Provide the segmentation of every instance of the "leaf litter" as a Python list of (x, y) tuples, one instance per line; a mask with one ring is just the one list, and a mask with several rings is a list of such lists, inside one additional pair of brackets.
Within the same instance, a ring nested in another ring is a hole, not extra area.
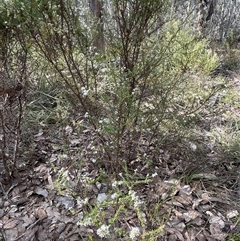
[[(196, 240), (200, 241), (209, 240), (224, 240), (239, 227), (237, 219), (239, 215), (239, 208), (226, 189), (221, 196), (207, 187), (209, 181), (218, 183), (215, 174), (202, 173), (194, 176), (192, 183), (188, 185), (182, 178), (173, 178), (174, 169), (177, 165), (169, 167), (167, 163), (172, 161), (168, 151), (160, 150), (161, 160), (159, 165), (155, 167), (154, 172), (150, 181), (134, 185), (132, 192), (134, 193), (133, 200), (138, 200), (137, 204), (142, 210), (139, 214), (130, 206), (122, 212), (121, 207), (113, 203), (121, 196), (126, 195), (129, 191), (124, 182), (118, 185), (119, 194), (113, 196), (113, 189), (106, 183), (115, 181), (106, 179), (106, 174), (98, 161), (102, 157), (94, 147), (96, 143), (96, 137), (90, 129), (82, 133), (82, 138), (77, 134), (72, 126), (68, 126), (64, 129), (58, 129), (59, 137), (51, 141), (51, 137), (42, 129), (34, 136), (37, 149), (37, 156), (44, 156), (34, 162), (35, 167), (23, 169), (20, 174), (22, 179), (11, 186), (2, 186), (2, 196), (0, 200), (1, 209), (0, 216), (0, 224), (2, 237), (7, 241), (54, 240), (89, 240), (89, 237), (95, 237), (94, 241), (99, 239), (96, 225), (85, 219), (89, 209), (108, 202), (113, 205), (104, 206), (105, 212), (104, 220), (108, 222), (119, 211), (118, 219), (114, 221), (114, 227), (128, 234), (130, 227), (142, 226), (141, 230), (137, 230), (142, 237), (148, 237), (147, 235), (161, 224), (163, 228), (155, 235), (158, 240)], [(149, 171), (148, 167), (136, 161), (133, 165), (138, 165), (136, 170), (141, 170), (141, 173), (135, 172), (140, 176)], [(109, 239), (126, 240), (123, 236), (119, 235), (114, 232)], [(77, 168), (73, 163), (81, 159), (81, 168)], [(151, 215), (151, 211), (159, 219), (158, 224)], [(66, 145), (69, 147), (68, 154), (62, 152)], [(67, 143), (63, 142), (65, 135), (68, 135)], [(98, 178), (103, 175), (104, 181)], [(142, 146), (144, 152), (145, 142)], [(141, 221), (138, 220), (141, 214)]]

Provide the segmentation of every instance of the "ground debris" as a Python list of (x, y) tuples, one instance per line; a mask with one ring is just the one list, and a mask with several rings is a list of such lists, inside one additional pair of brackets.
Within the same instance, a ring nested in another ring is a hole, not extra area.
[[(73, 129), (69, 127), (62, 131), (69, 136), (70, 140), (67, 144), (70, 149), (68, 155), (62, 152), (61, 138), (55, 140), (49, 144), (49, 138), (45, 137), (46, 132), (41, 131), (35, 136), (37, 144), (41, 146), (39, 153), (45, 156), (47, 151), (48, 160), (40, 158), (35, 161), (32, 169), (21, 172), (22, 180), (7, 188), (4, 194), (0, 199), (0, 226), (4, 240), (11, 241), (23, 241), (71, 240), (69, 241), (88, 240), (90, 236), (95, 240), (99, 240), (96, 229), (86, 217), (85, 211), (104, 203), (110, 199), (112, 206), (104, 206), (104, 220), (107, 224), (109, 219), (119, 212), (118, 217), (114, 224), (115, 228), (127, 233), (131, 227), (141, 227), (139, 233), (148, 240), (148, 230), (156, 229), (156, 221), (149, 213), (154, 212), (157, 218), (165, 217), (165, 223), (161, 225), (157, 234), (158, 240), (192, 240), (201, 241), (210, 240), (214, 241), (218, 240), (223, 241), (232, 233), (239, 228), (238, 222), (234, 220), (239, 214), (240, 208), (231, 204), (231, 200), (223, 192), (219, 195), (206, 189), (203, 180), (218, 182), (215, 178), (209, 179), (209, 175), (200, 175), (190, 184), (179, 178), (173, 178), (167, 175), (174, 170), (169, 170), (167, 165), (164, 167), (158, 166), (147, 183), (139, 183), (130, 191), (123, 181), (115, 182), (109, 179), (100, 182), (99, 176), (103, 175), (104, 170), (98, 162), (99, 158), (98, 153), (91, 154), (96, 138), (89, 130), (83, 133), (83, 138), (77, 138)], [(133, 208), (126, 209), (121, 214), (121, 207), (115, 199), (120, 195), (129, 195), (134, 194), (132, 198), (140, 208), (137, 214)], [(146, 165), (136, 161), (136, 173), (149, 171)], [(71, 164), (79, 158), (84, 159), (84, 164), (79, 168)], [(120, 235), (113, 233), (111, 237), (116, 240), (128, 240)], [(119, 193), (112, 193), (116, 183)], [(163, 159), (168, 161), (170, 157), (167, 152)], [(80, 145), (82, 152), (78, 152)], [(112, 182), (112, 188), (111, 186), (108, 182)], [(141, 215), (141, 221), (138, 220)], [(86, 136), (90, 133), (90, 137)]]

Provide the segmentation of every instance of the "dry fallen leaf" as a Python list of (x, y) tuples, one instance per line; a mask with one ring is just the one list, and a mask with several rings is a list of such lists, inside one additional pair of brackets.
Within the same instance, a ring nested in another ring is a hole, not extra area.
[(221, 229), (224, 228), (225, 224), (225, 222), (219, 217), (214, 215), (209, 218), (209, 223), (212, 224), (213, 224)]
[(41, 208), (38, 208), (36, 211), (36, 215), (38, 219), (43, 219), (48, 216), (47, 215), (47, 214), (45, 210)]
[(179, 192), (179, 196), (180, 195), (184, 194), (189, 196), (190, 195), (192, 194), (192, 188), (188, 185), (184, 185), (184, 186), (180, 188)]
[(195, 218), (203, 216), (199, 213), (199, 212), (191, 210), (190, 211), (183, 213), (183, 216), (186, 222), (188, 222), (195, 219)]
[(2, 220), (4, 223), (8, 221), (9, 219), (9, 218), (6, 214), (2, 219)]
[(184, 195), (180, 195), (182, 196), (177, 196), (176, 195), (175, 200), (185, 205), (191, 205), (192, 203), (192, 197), (190, 196)]
[(225, 241), (226, 239), (226, 234), (225, 234), (222, 232), (220, 227), (219, 226), (219, 225), (214, 224), (210, 224), (210, 228), (211, 236), (217, 240), (221, 241)]
[(35, 193), (39, 195), (44, 196), (46, 198), (48, 195), (48, 191), (47, 190), (40, 187), (36, 187), (34, 190), (34, 194)]
[(19, 222), (19, 220), (18, 220), (14, 219), (16, 220), (11, 220), (5, 224), (3, 226), (4, 229), (11, 229), (17, 226)]
[(233, 211), (229, 211), (226, 216), (229, 220), (230, 219), (239, 215), (239, 212), (236, 210), (231, 210)]
[(204, 224), (205, 222), (202, 218), (198, 217), (194, 219), (194, 221), (193, 219), (191, 223), (196, 225), (197, 226), (205, 225)]
[[(166, 228), (166, 231), (171, 234), (172, 235), (170, 235), (168, 240), (177, 240), (185, 241), (185, 240), (182, 234), (177, 230), (173, 228)], [(170, 238), (171, 236), (171, 239)]]
[(175, 201), (169, 201), (165, 203), (176, 206), (183, 208), (185, 207), (179, 202)]

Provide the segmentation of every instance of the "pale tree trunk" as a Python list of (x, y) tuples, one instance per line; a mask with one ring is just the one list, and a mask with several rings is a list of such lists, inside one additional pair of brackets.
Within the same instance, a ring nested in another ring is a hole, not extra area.
[(206, 26), (208, 21), (210, 21), (214, 12), (214, 11), (216, 4), (217, 0), (199, 0), (198, 3), (198, 28), (202, 35), (204, 31), (204, 29)]
[(103, 15), (102, 17), (103, 13), (103, 4), (101, 0), (89, 0), (89, 2), (90, 10), (96, 19), (97, 23), (97, 32), (94, 39), (93, 44), (96, 47), (97, 51), (104, 51), (104, 41), (103, 24)]

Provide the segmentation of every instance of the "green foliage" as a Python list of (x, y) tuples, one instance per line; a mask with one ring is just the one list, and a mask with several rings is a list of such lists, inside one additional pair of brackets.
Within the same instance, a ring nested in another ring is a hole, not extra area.
[(208, 74), (216, 68), (219, 63), (217, 55), (211, 51), (208, 47), (207, 40), (203, 39), (198, 39), (196, 35), (192, 33), (190, 29), (187, 25), (183, 26), (180, 22), (170, 21), (165, 27), (164, 39), (167, 50), (168, 58), (170, 58), (169, 62), (172, 64), (172, 68), (176, 69), (176, 71), (185, 72), (191, 72), (199, 74), (201, 73)]
[(227, 70), (233, 71), (238, 69), (239, 65), (240, 55), (239, 50), (235, 49), (229, 49), (225, 55), (224, 57), (224, 61), (225, 65), (224, 65)]
[(235, 29), (231, 29), (228, 34), (227, 38), (226, 39), (227, 50), (229, 50), (237, 48), (238, 42), (239, 42), (240, 34), (239, 30)]
[(219, 143), (225, 157), (229, 162), (231, 161), (235, 161), (239, 160), (240, 156), (240, 139), (239, 124), (236, 120), (236, 122), (231, 124), (227, 124), (226, 126), (222, 126), (212, 131), (214, 136), (215, 136), (217, 142)]
[[(94, 206), (88, 205), (89, 206), (83, 218), (78, 223), (79, 226), (88, 226), (100, 228), (105, 227), (106, 229), (103, 237), (109, 237), (110, 233), (118, 238), (125, 237), (129, 240), (135, 240), (133, 233), (129, 238), (129, 234), (130, 232), (126, 230), (119, 226), (118, 222), (125, 216), (130, 212), (136, 214), (136, 221), (135, 226), (137, 226), (138, 232), (134, 234), (141, 240), (155, 240), (163, 231), (164, 226), (162, 218), (160, 216), (154, 223), (154, 228), (147, 231), (147, 219), (148, 212), (158, 212), (161, 206), (160, 202), (157, 206), (156, 210), (149, 209), (140, 199), (137, 193), (130, 187), (136, 182), (127, 179), (122, 176), (121, 180), (117, 181), (114, 181), (111, 183), (112, 187), (111, 195), (105, 196), (104, 200), (98, 201)], [(142, 181), (142, 184), (146, 184), (152, 181), (152, 178), (148, 177), (145, 181)], [(123, 186), (128, 193), (122, 192), (122, 191)], [(110, 215), (109, 210), (115, 210)], [(86, 210), (85, 206), (83, 209)], [(82, 182), (85, 180), (81, 180)]]
[(223, 155), (223, 158), (227, 159), (229, 162), (233, 161), (237, 161), (240, 157), (240, 146), (239, 144), (240, 136), (239, 128), (240, 126), (238, 108), (239, 110), (239, 98), (238, 89), (236, 89), (236, 86), (232, 86), (232, 82), (230, 81), (231, 86), (226, 89), (224, 94), (220, 101), (218, 114), (216, 117), (217, 122), (212, 128), (210, 134), (212, 137), (216, 146), (220, 149)]
[[(207, 47), (206, 41), (202, 40), (198, 40), (195, 36), (185, 29), (176, 26), (172, 28), (166, 25), (166, 31), (162, 30), (160, 42), (157, 38), (145, 38), (139, 51), (139, 58), (130, 74), (126, 71), (106, 64), (106, 69), (103, 78), (108, 80), (102, 89), (105, 94), (101, 95), (107, 111), (107, 122), (105, 124), (111, 132), (112, 137), (116, 140), (121, 140), (122, 136), (123, 130), (128, 130), (130, 134), (130, 139), (138, 138), (132, 133), (139, 133), (139, 136), (145, 135), (147, 129), (149, 137), (153, 132), (158, 133), (159, 140), (163, 132), (177, 132), (181, 131), (184, 125), (189, 127), (191, 121), (194, 123), (195, 114), (208, 102), (209, 98), (219, 90), (216, 86), (216, 81), (221, 84), (222, 80), (211, 81), (209, 77), (203, 77), (203, 74), (207, 75), (218, 66), (218, 58)], [(130, 89), (134, 81), (134, 90)], [(120, 120), (120, 123), (115, 120)], [(120, 143), (114, 142), (118, 145)]]

